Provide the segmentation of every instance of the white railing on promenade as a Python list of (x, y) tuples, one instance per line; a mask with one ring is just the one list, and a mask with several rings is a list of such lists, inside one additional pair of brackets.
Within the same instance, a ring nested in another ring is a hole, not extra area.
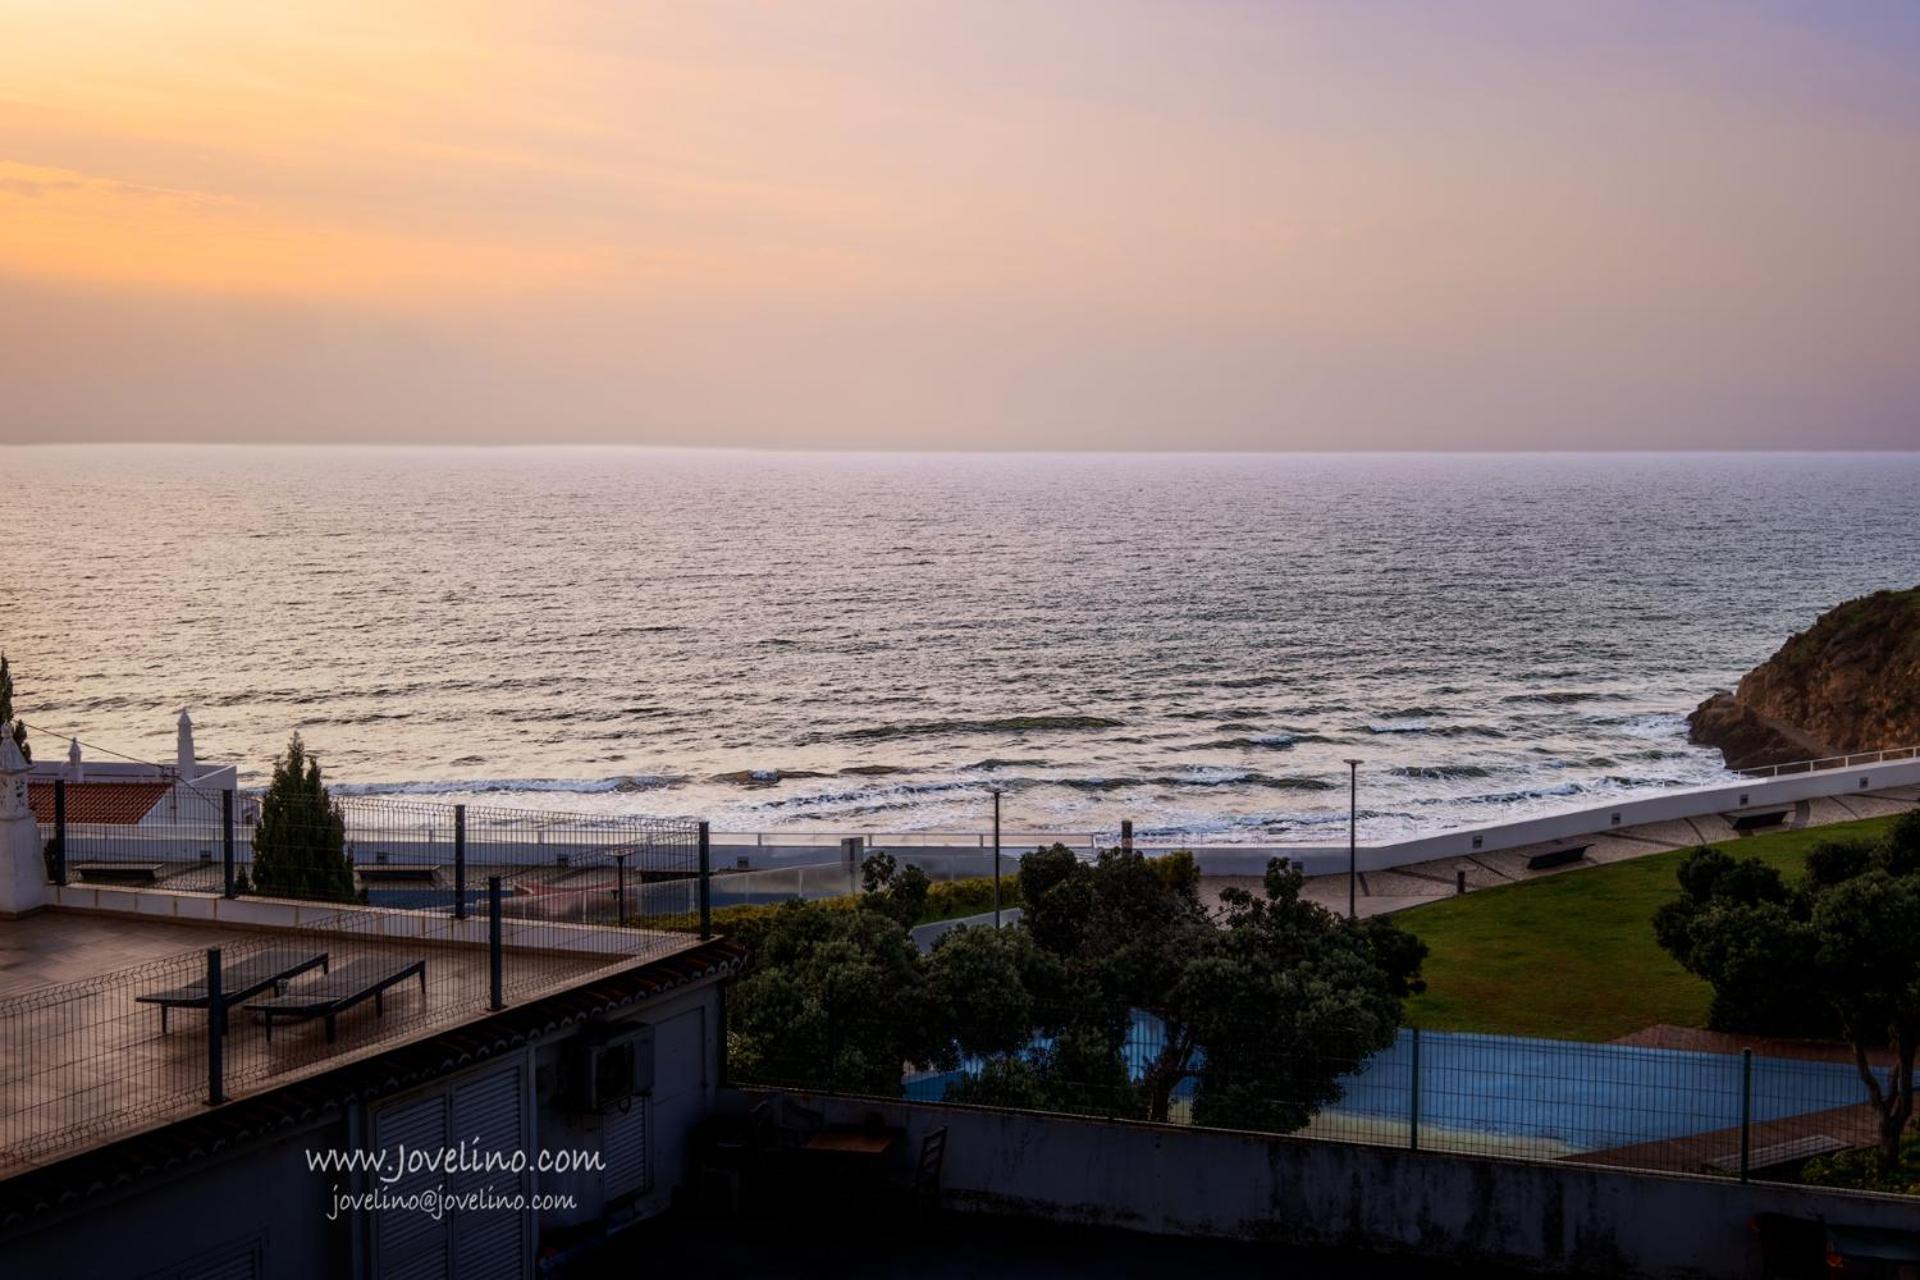
[(1920, 747), (1909, 747), (1832, 756), (1740, 770), (1741, 776), (1756, 778), (1769, 778), (1829, 769), (1835, 769), (1920, 758)]
[[(844, 839), (860, 838), (868, 848), (893, 850), (919, 847), (991, 850), (993, 833), (979, 830), (955, 831), (867, 832), (792, 829), (756, 832), (712, 832), (710, 842), (715, 849), (747, 847), (773, 849), (799, 847), (837, 849)], [(1002, 831), (1000, 841), (1002, 849), (1023, 848), (1059, 843), (1075, 849), (1096, 849), (1102, 842), (1113, 843), (1117, 837), (1111, 833), (1010, 830)]]

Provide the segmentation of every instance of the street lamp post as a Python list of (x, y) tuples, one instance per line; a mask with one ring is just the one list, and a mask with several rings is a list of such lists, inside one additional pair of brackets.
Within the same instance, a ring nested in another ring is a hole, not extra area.
[(1343, 761), (1349, 766), (1350, 774), (1349, 868), (1349, 920), (1357, 919), (1357, 767), (1361, 761), (1350, 758)]
[(1001, 803), (1002, 790), (997, 787), (992, 790), (993, 800), (993, 873), (994, 895), (994, 926), (997, 931), (1001, 925)]

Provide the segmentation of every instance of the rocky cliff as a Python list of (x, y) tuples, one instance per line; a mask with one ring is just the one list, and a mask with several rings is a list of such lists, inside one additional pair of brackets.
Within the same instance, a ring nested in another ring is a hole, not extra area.
[(1777, 653), (1743, 677), (1734, 691), (1714, 694), (1689, 716), (1690, 740), (1719, 748), (1732, 768), (1750, 768), (1836, 754), (1920, 744), (1920, 588), (1880, 592), (1844, 603), (1821, 616), (1808, 631), (1792, 636)]

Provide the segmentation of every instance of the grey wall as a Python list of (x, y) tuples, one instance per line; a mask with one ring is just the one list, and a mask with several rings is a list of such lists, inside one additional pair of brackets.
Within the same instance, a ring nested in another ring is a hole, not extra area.
[[(588, 1170), (542, 1177), (540, 1191), (574, 1195), (578, 1205), (572, 1210), (549, 1210), (542, 1218), (542, 1229), (568, 1228), (606, 1218), (611, 1225), (647, 1218), (669, 1207), (675, 1189), (689, 1182), (692, 1129), (711, 1111), (718, 1083), (720, 1032), (719, 985), (710, 983), (643, 1007), (627, 1017), (652, 1024), (655, 1029), (655, 1084), (644, 1118), (650, 1130), (650, 1185), (635, 1195), (606, 1196), (600, 1174)], [(549, 1042), (537, 1050), (536, 1142), (547, 1149), (601, 1149), (610, 1118), (581, 1114), (566, 1104), (570, 1055), (565, 1042)]]
[(855, 1122), (875, 1110), (907, 1128), (910, 1150), (932, 1127), (949, 1127), (944, 1186), (948, 1207), (1116, 1226), (1146, 1232), (1348, 1246), (1541, 1267), (1664, 1277), (1743, 1277), (1759, 1273), (1749, 1221), (1756, 1212), (1775, 1211), (1845, 1223), (1920, 1229), (1920, 1204), (1912, 1200), (1689, 1177), (1648, 1175), (1563, 1164), (1489, 1160), (1397, 1149), (1060, 1117), (810, 1096), (804, 1100), (836, 1122)]
[(0, 1274), (47, 1280), (123, 1280), (130, 1277), (203, 1275), (233, 1251), (257, 1246), (265, 1274), (295, 1280), (350, 1274), (352, 1247), (346, 1221), (327, 1221), (332, 1196), (327, 1178), (307, 1172), (304, 1150), (347, 1145), (344, 1120), (290, 1133), (269, 1143), (197, 1165), (177, 1179), (141, 1185), (126, 1196), (99, 1199), (24, 1236), (0, 1242)]

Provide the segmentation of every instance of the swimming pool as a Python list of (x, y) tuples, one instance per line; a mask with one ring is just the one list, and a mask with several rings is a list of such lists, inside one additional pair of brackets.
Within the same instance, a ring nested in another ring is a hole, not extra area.
[[(1418, 1034), (1418, 1123), (1424, 1128), (1496, 1139), (1495, 1145), (1583, 1153), (1733, 1128), (1741, 1123), (1744, 1066), (1740, 1055), (1515, 1037), (1428, 1031)], [(1415, 1115), (1415, 1032), (1403, 1028), (1392, 1046), (1340, 1081), (1342, 1098), (1322, 1110), (1316, 1131), (1337, 1132), (1349, 1121), (1354, 1132), (1410, 1126)], [(1868, 1100), (1864, 1085), (1852, 1064), (1755, 1056), (1751, 1076), (1751, 1119), (1757, 1123), (1859, 1104)], [(979, 1061), (968, 1061), (954, 1072), (910, 1074), (904, 1085), (909, 1099), (938, 1102), (957, 1079), (980, 1071)], [(1135, 1018), (1135, 1041), (1157, 1046), (1161, 1027), (1147, 1014)], [(1175, 1090), (1176, 1101), (1191, 1100), (1196, 1086), (1190, 1078)], [(1129, 1056), (1144, 1063), (1150, 1052)]]

